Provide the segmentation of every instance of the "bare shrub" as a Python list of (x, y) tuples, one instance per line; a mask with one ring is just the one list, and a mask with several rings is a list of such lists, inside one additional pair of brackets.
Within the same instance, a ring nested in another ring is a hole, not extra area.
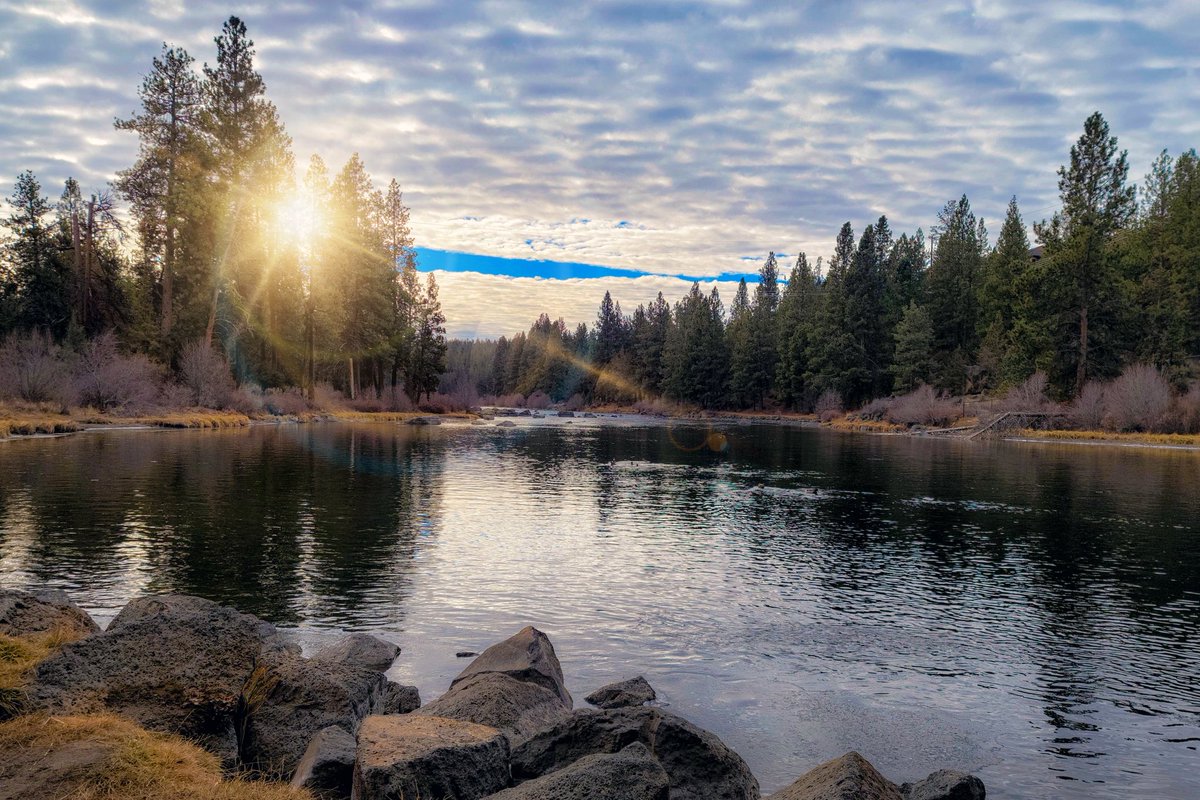
[(74, 400), (67, 354), (46, 333), (35, 332), (25, 335), (11, 334), (0, 348), (0, 397), (22, 400), (28, 402), (47, 402), (57, 404), (65, 408)]
[(115, 335), (109, 331), (83, 345), (74, 365), (73, 383), (79, 403), (104, 411), (118, 408), (133, 411), (145, 410), (155, 405), (162, 380), (161, 369), (143, 355), (124, 355), (120, 353)]
[(551, 398), (545, 393), (539, 390), (532, 393), (526, 400), (526, 407), (530, 409), (546, 409), (550, 407), (551, 403)]
[(1068, 421), (1077, 428), (1088, 430), (1099, 430), (1104, 423), (1105, 409), (1105, 384), (1094, 380), (1086, 383), (1080, 393), (1068, 408)]
[(237, 387), (228, 394), (224, 407), (248, 416), (261, 413), (265, 406), (264, 396), (262, 388), (256, 385), (248, 384)]
[(632, 407), (640, 414), (668, 417), (694, 413), (697, 409), (686, 407), (661, 396), (635, 401)]
[(828, 422), (842, 415), (843, 411), (842, 404), (842, 399), (839, 393), (833, 390), (826, 390), (817, 400), (814, 410), (819, 420), (823, 422)]
[(946, 425), (959, 417), (960, 406), (947, 397), (939, 397), (929, 385), (923, 385), (909, 393), (893, 400), (886, 414), (887, 420), (896, 424), (915, 425)]
[(1104, 404), (1106, 426), (1116, 431), (1159, 431), (1164, 423), (1172, 401), (1170, 385), (1159, 369), (1151, 365), (1138, 364), (1130, 366), (1106, 388)]
[(168, 381), (161, 386), (155, 403), (158, 407), (168, 409), (184, 409), (192, 406), (192, 393), (188, 388), (176, 383)]
[(303, 392), (298, 388), (278, 389), (267, 389), (263, 397), (264, 408), (269, 414), (277, 416), (294, 416), (305, 413), (309, 410), (309, 405)]
[(878, 398), (870, 401), (857, 411), (855, 415), (858, 419), (863, 420), (879, 421), (884, 419), (891, 404), (893, 402), (891, 398)]
[(314, 387), (314, 399), (313, 404), (316, 408), (330, 411), (340, 409), (346, 407), (346, 399), (342, 393), (328, 383), (316, 383)]
[(191, 403), (196, 406), (211, 408), (223, 408), (230, 402), (235, 388), (233, 380), (224, 358), (202, 341), (198, 340), (185, 347), (180, 357), (179, 368), (180, 383), (191, 391)]
[(1168, 420), (1165, 426), (1172, 433), (1195, 434), (1200, 433), (1200, 382), (1192, 384), (1186, 392), (1175, 398), (1168, 416)]
[(1048, 382), (1047, 375), (1043, 372), (1037, 371), (1022, 383), (1009, 389), (998, 405), (1000, 411), (1040, 411), (1052, 404), (1046, 393)]
[(345, 401), (346, 405), (350, 408), (356, 411), (370, 413), (376, 413), (389, 411), (388, 402), (385, 398), (378, 396), (373, 392), (367, 392), (363, 391), (359, 395), (353, 399)]
[(445, 393), (447, 400), (454, 410), (468, 411), (474, 408), (478, 408), (480, 404), (480, 398), (478, 392), (473, 385), (467, 384), (460, 384), (454, 391)]
[(563, 410), (572, 411), (578, 411), (584, 408), (585, 403), (583, 397), (580, 393), (576, 392), (565, 401), (562, 406)]

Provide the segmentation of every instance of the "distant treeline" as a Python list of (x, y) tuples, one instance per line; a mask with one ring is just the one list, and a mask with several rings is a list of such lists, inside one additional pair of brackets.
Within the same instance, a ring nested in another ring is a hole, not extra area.
[(827, 271), (800, 253), (783, 282), (773, 253), (767, 258), (752, 289), (743, 279), (727, 310), (715, 287), (705, 292), (698, 283), (672, 306), (662, 295), (626, 316), (606, 292), (595, 324), (571, 329), (543, 314), (526, 333), (483, 342), (451, 341), (443, 391), (498, 395), (543, 393), (553, 400), (627, 402), (660, 396), (709, 408), (752, 408), (773, 404), (810, 411), (821, 398), (845, 408), (927, 384), (948, 392), (973, 392), (1018, 385), (1038, 371), (1048, 375), (1051, 393), (1065, 400), (1077, 395), (1089, 381), (1109, 379), (1133, 362), (1155, 365), (1179, 388), (1195, 375), (1194, 362), (1200, 351), (1200, 162), (1194, 149), (1173, 158), (1164, 151), (1154, 163), (1140, 193), (1127, 180), (1128, 164), (1102, 115), (1090, 116), (1067, 164), (1058, 170), (1061, 210), (1033, 227), (1040, 248), (1032, 250), (1015, 197), (1011, 202), (994, 248), (966, 196), (944, 205), (927, 241), (921, 230), (895, 237), (885, 216), (856, 235), (849, 221), (840, 230)]
[(50, 202), (32, 171), (21, 174), (12, 195), (0, 257), (0, 334), (36, 334), (81, 352), (86, 341), (114, 331), (124, 352), (141, 353), (178, 370), (182, 354), (198, 341), (224, 354), (238, 382), (270, 387), (330, 382), (352, 397), (402, 386), (413, 398), (435, 390), (445, 361), (444, 321), (433, 276), (419, 279), (408, 215), (396, 180), (379, 191), (356, 154), (333, 176), (315, 155), (297, 187), (291, 141), (254, 65), (254, 47), (241, 20), (231, 16), (216, 39), (216, 61), (199, 69), (185, 49), (164, 45), (138, 91), (139, 108), (115, 127), (136, 134), (141, 145), (136, 163), (121, 172), (110, 190), (87, 193), (75, 180), (68, 180), (57, 203)]

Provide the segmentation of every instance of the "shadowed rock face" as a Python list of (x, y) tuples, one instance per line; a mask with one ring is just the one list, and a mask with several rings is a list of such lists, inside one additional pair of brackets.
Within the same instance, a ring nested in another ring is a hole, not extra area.
[(540, 685), (556, 693), (567, 708), (572, 707), (573, 701), (565, 686), (562, 670), (549, 638), (542, 632), (530, 626), (504, 641), (490, 647), (467, 666), (452, 682), (451, 687), (476, 675), (487, 673), (503, 673), (519, 681)]
[(456, 683), (446, 694), (417, 710), (416, 714), (462, 720), (490, 726), (505, 732), (512, 741), (528, 736), (551, 725), (567, 716), (570, 712), (557, 694), (539, 684), (524, 682), (503, 673), (480, 673)]
[(27, 692), (31, 709), (57, 713), (117, 712), (150, 729), (181, 734), (216, 754), (227, 768), (234, 766), (238, 755), (237, 723), (243, 690), (259, 658), (271, 653), (289, 652), (289, 647), (268, 622), (198, 598), (182, 596), (163, 596), (132, 600), (105, 631), (67, 645), (38, 665)]
[(931, 774), (921, 781), (914, 784), (904, 784), (901, 788), (901, 794), (908, 800), (985, 800), (986, 794), (984, 785), (980, 779), (970, 774), (949, 770), (940, 770)]
[(38, 592), (32, 593), (0, 589), (0, 634), (16, 636), (40, 633), (62, 629), (80, 637), (99, 632), (100, 628), (88, 614), (69, 602), (64, 594), (51, 592)]
[(418, 687), (400, 684), (388, 680), (384, 691), (382, 713), (387, 714), (404, 714), (413, 712), (421, 706), (421, 702)]
[(862, 756), (855, 751), (821, 764), (784, 789), (771, 795), (767, 800), (902, 800), (899, 789), (885, 778)]
[(314, 660), (361, 666), (381, 672), (387, 672), (401, 651), (399, 646), (368, 634), (359, 632), (348, 635), (336, 642), (321, 649), (313, 656)]
[(366, 718), (359, 730), (354, 778), (353, 796), (362, 800), (397, 800), (401, 798), (444, 798), (448, 800), (475, 800), (503, 789), (509, 782), (507, 739), (496, 729), (468, 722), (409, 714), (405, 715), (373, 715)]
[(491, 796), (495, 800), (667, 800), (669, 796), (669, 777), (662, 767), (643, 744), (635, 743), (614, 754), (598, 754), (584, 757), (562, 769)]
[(600, 711), (581, 709), (555, 725), (530, 737), (514, 748), (511, 761), (513, 776), (516, 780), (538, 778), (564, 768), (587, 755), (618, 752), (636, 742), (642, 743), (664, 768), (670, 779), (670, 799), (675, 800), (757, 800), (760, 796), (758, 783), (741, 757), (724, 745), (717, 736), (659, 708), (626, 708)]
[(261, 659), (250, 680), (245, 694), (250, 698), (241, 747), (242, 764), (261, 774), (283, 778), (292, 775), (314, 736), (329, 726), (336, 726), (351, 734), (357, 731), (360, 721), (368, 714), (381, 710), (386, 679), (382, 673), (364, 666), (303, 658), (289, 653), (273, 653)]
[(306, 789), (322, 800), (340, 800), (351, 797), (356, 748), (356, 739), (352, 734), (337, 726), (330, 726), (318, 732), (309, 744), (292, 777), (291, 783), (293, 787)]
[(644, 677), (640, 676), (631, 679), (614, 683), (605, 686), (588, 695), (585, 699), (589, 703), (600, 708), (606, 709), (641, 706), (656, 699), (656, 693)]

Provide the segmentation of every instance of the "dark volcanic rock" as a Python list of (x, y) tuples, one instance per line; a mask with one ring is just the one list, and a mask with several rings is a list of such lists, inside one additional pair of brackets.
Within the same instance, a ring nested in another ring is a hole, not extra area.
[(898, 788), (881, 775), (865, 758), (856, 752), (852, 752), (822, 764), (802, 776), (788, 787), (771, 795), (767, 800), (903, 800)]
[(530, 735), (559, 721), (569, 715), (569, 710), (558, 695), (541, 685), (518, 680), (505, 673), (486, 672), (474, 675), (455, 683), (446, 694), (413, 713), (468, 721), (496, 728), (506, 733), (512, 741)]
[(503, 673), (517, 680), (540, 685), (554, 692), (569, 709), (574, 703), (565, 686), (562, 670), (549, 638), (543, 633), (529, 625), (515, 635), (488, 648), (461, 672), (452, 682), (451, 687), (473, 676), (486, 673)]
[(635, 743), (616, 753), (585, 756), (563, 769), (492, 795), (493, 800), (669, 800), (669, 776), (642, 743)]
[(351, 797), (354, 767), (356, 755), (356, 739), (352, 734), (337, 726), (330, 726), (318, 732), (309, 744), (292, 777), (291, 783), (293, 787), (306, 789), (322, 800), (347, 800)]
[(576, 711), (559, 723), (530, 737), (514, 748), (511, 760), (513, 778), (519, 780), (543, 776), (568, 766), (584, 756), (599, 753), (617, 753), (635, 741), (644, 744), (670, 776), (670, 799), (675, 800), (757, 800), (760, 796), (758, 784), (744, 761), (715, 735), (658, 708), (643, 707), (597, 711), (588, 709)]
[(0, 634), (16, 636), (47, 632), (52, 630), (61, 629), (80, 637), (99, 632), (100, 628), (87, 613), (70, 603), (63, 593), (46, 591), (30, 593), (20, 591), (0, 589)]
[(354, 797), (358, 800), (398, 800), (402, 798), (436, 798), (440, 800), (474, 800), (494, 793), (507, 786), (509, 779), (507, 762), (508, 746), (505, 736), (495, 729), (467, 722), (409, 714), (366, 717), (359, 731), (354, 779)]
[(477, 657), (478, 653), (471, 651), (457, 651), (456, 654), (456, 658), (460, 658)]
[(363, 666), (382, 672), (387, 672), (401, 651), (399, 646), (368, 634), (359, 632), (350, 634), (334, 643), (322, 648), (312, 657), (316, 660)]
[(983, 782), (975, 776), (961, 772), (949, 770), (941, 770), (931, 774), (923, 780), (913, 784), (906, 783), (901, 786), (901, 794), (908, 800), (986, 800), (986, 791)]
[(400, 684), (392, 681), (388, 681), (384, 691), (381, 714), (405, 714), (413, 712), (421, 706), (421, 702), (418, 687)]
[(353, 735), (364, 716), (381, 711), (386, 680), (382, 673), (363, 666), (304, 658), (287, 653), (268, 656), (257, 666), (245, 690), (250, 710), (246, 720), (241, 755), (243, 764), (262, 774), (279, 777), (292, 774), (313, 737), (323, 729), (334, 725)]
[(186, 736), (220, 757), (227, 768), (234, 765), (238, 752), (237, 721), (244, 688), (259, 659), (268, 653), (283, 653), (285, 645), (272, 626), (258, 618), (193, 597), (167, 596), (132, 600), (105, 631), (67, 645), (38, 665), (27, 691), (30, 708), (62, 715), (114, 711), (148, 728)]
[(631, 679), (607, 685), (590, 694), (585, 698), (587, 702), (598, 707), (606, 709), (641, 706), (656, 699), (656, 693), (642, 675)]

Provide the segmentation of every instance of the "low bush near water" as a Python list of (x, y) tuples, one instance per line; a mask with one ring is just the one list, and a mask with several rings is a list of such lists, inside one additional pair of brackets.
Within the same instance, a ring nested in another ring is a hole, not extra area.
[(107, 332), (85, 344), (76, 360), (74, 371), (74, 387), (76, 396), (81, 404), (105, 411), (116, 409), (135, 412), (151, 408), (156, 404), (163, 381), (161, 370), (144, 355), (124, 355), (119, 351), (116, 335)]
[(892, 400), (886, 412), (887, 420), (896, 424), (911, 425), (946, 425), (958, 418), (961, 411), (960, 406), (948, 398), (938, 396), (930, 385), (922, 385), (910, 393)]
[(1163, 432), (1172, 403), (1172, 395), (1170, 385), (1160, 370), (1150, 365), (1138, 364), (1129, 367), (1104, 389), (1104, 425), (1109, 429), (1122, 432)]
[(71, 367), (69, 354), (53, 341), (49, 335), (39, 332), (26, 335), (11, 334), (0, 347), (0, 398), (30, 402), (44, 402), (53, 403), (64, 409), (75, 401), (71, 377)]
[(826, 390), (818, 399), (815, 405), (815, 414), (821, 422), (829, 422), (843, 414), (843, 402), (840, 394), (832, 390)]

